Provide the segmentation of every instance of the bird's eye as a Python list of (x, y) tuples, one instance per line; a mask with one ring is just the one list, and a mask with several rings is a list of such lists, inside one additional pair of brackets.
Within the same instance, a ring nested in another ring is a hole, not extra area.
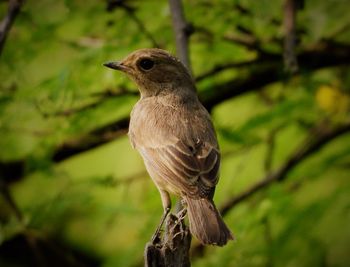
[(154, 65), (154, 61), (153, 61), (150, 59), (143, 59), (139, 62), (139, 66), (144, 70), (148, 70), (152, 69)]

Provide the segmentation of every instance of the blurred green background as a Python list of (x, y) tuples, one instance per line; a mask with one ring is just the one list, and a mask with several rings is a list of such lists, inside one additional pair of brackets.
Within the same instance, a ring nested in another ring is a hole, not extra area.
[[(160, 197), (144, 168), (141, 158), (130, 146), (126, 133), (129, 113), (138, 98), (137, 89), (125, 76), (102, 67), (102, 63), (123, 58), (135, 49), (158, 46), (176, 53), (170, 8), (167, 1), (146, 0), (102, 1), (84, 0), (26, 0), (10, 30), (0, 58), (0, 267), (35, 266), (143, 266), (143, 248), (153, 233), (162, 213)], [(284, 70), (283, 60), (284, 16), (282, 0), (267, 1), (229, 0), (212, 1), (190, 0), (183, 2), (186, 18), (193, 29), (189, 44), (191, 64), (200, 97), (212, 114), (222, 152), (221, 178), (214, 198), (218, 207), (227, 206), (230, 201), (291, 162), (292, 166), (279, 179), (273, 180), (227, 210), (224, 219), (235, 234), (236, 240), (221, 248), (214, 247), (200, 248), (196, 239), (192, 241), (193, 251), (192, 266), (287, 267), (319, 266), (350, 267), (350, 61), (350, 7), (347, 0), (320, 0), (298, 1), (296, 32), (299, 72), (293, 75)], [(0, 1), (0, 16), (6, 18), (9, 1)]]

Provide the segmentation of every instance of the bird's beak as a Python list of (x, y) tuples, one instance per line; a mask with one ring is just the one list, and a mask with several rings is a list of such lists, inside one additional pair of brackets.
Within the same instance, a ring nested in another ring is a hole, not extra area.
[(119, 61), (115, 61), (113, 62), (109, 62), (102, 64), (105, 66), (112, 69), (123, 71), (124, 71), (128, 68), (126, 66), (122, 64), (123, 63)]

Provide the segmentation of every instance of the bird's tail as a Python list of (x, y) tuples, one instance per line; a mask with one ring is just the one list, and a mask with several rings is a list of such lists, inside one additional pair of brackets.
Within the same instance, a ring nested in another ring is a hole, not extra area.
[(224, 222), (219, 212), (216, 208), (212, 200), (206, 199), (205, 198), (199, 199), (194, 199), (189, 197), (185, 197), (186, 202), (190, 228), (191, 233), (204, 245), (210, 244), (211, 245), (223, 246), (230, 240), (234, 239), (233, 235)]

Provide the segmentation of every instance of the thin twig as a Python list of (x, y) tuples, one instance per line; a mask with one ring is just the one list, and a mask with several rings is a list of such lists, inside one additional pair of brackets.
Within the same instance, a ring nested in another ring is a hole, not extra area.
[(48, 265), (48, 264), (47, 260), (46, 260), (42, 250), (41, 250), (39, 245), (39, 241), (35, 236), (30, 233), (26, 233), (25, 235), (25, 239), (34, 257), (35, 265), (39, 267), (44, 267)]
[(124, 8), (129, 15), (135, 23), (136, 23), (140, 30), (148, 39), (152, 44), (153, 47), (157, 48), (161, 47), (160, 46), (153, 36), (147, 29), (144, 24), (136, 15), (134, 10), (132, 9)]
[[(249, 17), (253, 17), (255, 14), (251, 12), (252, 11), (242, 5), (238, 3), (235, 3), (233, 6), (235, 10), (239, 12), (240, 17), (246, 16)], [(272, 24), (276, 26), (280, 26), (280, 21), (278, 19), (274, 18), (270, 18), (269, 21)]]
[(109, 186), (114, 187), (121, 186), (121, 185), (129, 187), (128, 186), (137, 181), (140, 181), (148, 177), (148, 174), (145, 169), (136, 173), (123, 178), (116, 177), (112, 176), (110, 176), (100, 179), (98, 179), (98, 183)]
[(240, 45), (242, 45), (251, 50), (258, 50), (260, 45), (258, 39), (257, 41), (256, 37), (250, 34), (246, 34), (240, 33), (242, 34), (231, 34), (223, 36), (223, 40), (236, 43)]
[(95, 130), (85, 135), (69, 141), (64, 143), (59, 146), (53, 155), (53, 161), (59, 162), (69, 157), (93, 148), (106, 143), (126, 134), (128, 127), (130, 118), (126, 117), (103, 127)]
[(23, 221), (23, 215), (12, 195), (4, 179), (4, 177), (0, 177), (0, 193), (3, 195), (4, 199), (5, 200), (15, 216), (17, 220), (20, 224), (24, 224)]
[(284, 63), (286, 71), (292, 73), (296, 73), (298, 70), (298, 65), (295, 48), (296, 44), (296, 13), (297, 11), (296, 0), (285, 0), (284, 9), (284, 28), (285, 32), (284, 43)]
[(350, 22), (346, 23), (329, 35), (327, 37), (328, 41), (330, 39), (336, 39), (337, 36), (338, 38), (338, 36), (347, 32), (350, 30), (350, 23), (348, 23)]
[(142, 21), (136, 16), (135, 11), (136, 13), (136, 8), (132, 7), (126, 0), (107, 0), (107, 11), (111, 12), (112, 11), (118, 8), (121, 9), (125, 10), (126, 12), (137, 25), (139, 29), (147, 38), (152, 44), (152, 46), (157, 48), (161, 47), (159, 45), (153, 36), (147, 29)]
[(177, 56), (178, 56), (180, 60), (188, 69), (191, 73), (191, 67), (189, 55), (189, 38), (193, 31), (193, 27), (186, 21), (181, 0), (169, 0), (169, 4), (171, 12), (172, 18), (172, 22), (174, 30), (176, 45)]
[(99, 106), (100, 106), (113, 97), (133, 96), (137, 96), (139, 93), (136, 91), (129, 91), (123, 88), (119, 88), (119, 91), (108, 89), (102, 92), (95, 93), (91, 96), (97, 97), (98, 98), (94, 101), (80, 106), (52, 112), (48, 112), (44, 111), (40, 104), (40, 101), (35, 103), (37, 110), (41, 113), (43, 117), (62, 117), (60, 116), (67, 117), (88, 110), (90, 110)]
[[(326, 129), (323, 122), (318, 126), (311, 130), (309, 135), (291, 155), (281, 167), (275, 171), (263, 177), (257, 182), (241, 193), (229, 199), (221, 206), (220, 211), (223, 216), (227, 215), (236, 206), (249, 198), (255, 194), (277, 182), (280, 182), (286, 179), (291, 171), (309, 157), (338, 137), (342, 135), (350, 132), (350, 121), (332, 130)], [(192, 258), (203, 254), (204, 246), (199, 244), (192, 248)]]
[(276, 135), (281, 128), (280, 126), (273, 129), (268, 133), (267, 140), (267, 147), (266, 156), (264, 162), (264, 168), (266, 173), (268, 173), (270, 172), (273, 165), (273, 158), (275, 150), (276, 139)]
[(245, 67), (250, 66), (261, 63), (261, 60), (259, 59), (253, 59), (255, 60), (251, 60), (240, 62), (231, 62), (223, 64), (219, 64), (215, 66), (210, 70), (197, 76), (195, 79), (196, 82), (199, 82), (203, 80), (213, 76), (223, 71), (230, 69)]
[(265, 187), (269, 186), (273, 183), (282, 181), (286, 178), (290, 171), (303, 162), (304, 160), (317, 151), (336, 138), (350, 131), (350, 121), (332, 130), (324, 129), (323, 125), (322, 123), (322, 128), (316, 127), (317, 131), (316, 136), (312, 135), (307, 137), (306, 139), (281, 167), (275, 171), (270, 173), (266, 176), (261, 179), (255, 184), (249, 188), (245, 191), (234, 197), (230, 199), (223, 204), (220, 210), (222, 215), (226, 214), (234, 207), (241, 202), (254, 194)]
[(1, 55), (3, 48), (9, 32), (14, 22), (14, 21), (19, 13), (24, 0), (10, 0), (8, 6), (8, 11), (7, 13), (3, 19), (0, 24), (0, 55)]

